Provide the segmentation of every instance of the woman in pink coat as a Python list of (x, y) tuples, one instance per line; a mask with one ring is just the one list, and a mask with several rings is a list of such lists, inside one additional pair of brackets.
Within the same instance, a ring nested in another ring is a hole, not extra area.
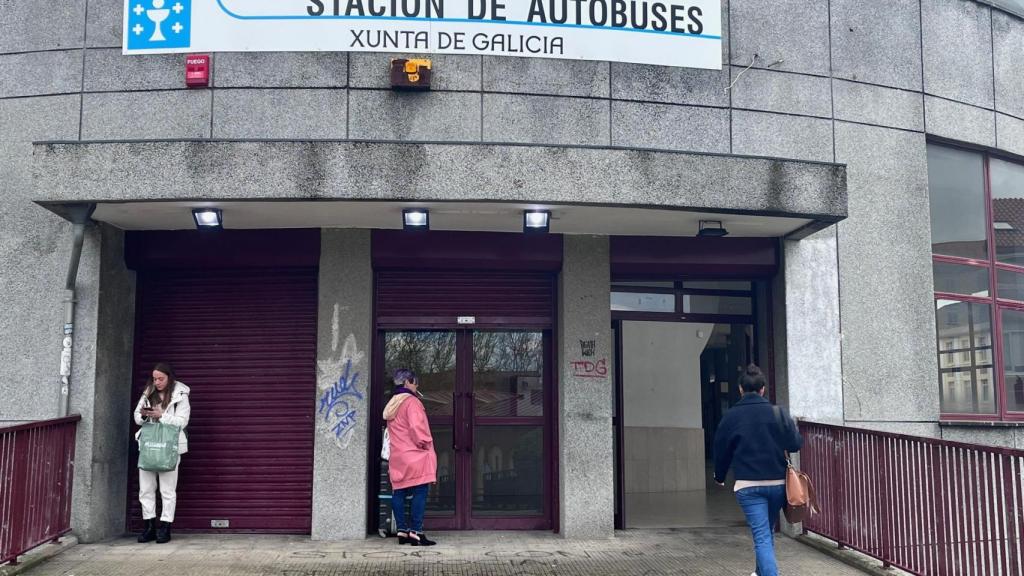
[[(396, 371), (394, 375), (395, 392), (382, 413), (388, 429), (390, 446), (389, 475), (393, 490), (392, 499), (392, 509), (397, 524), (399, 545), (408, 543), (414, 546), (428, 546), (436, 544), (423, 534), (423, 521), (429, 484), (436, 483), (436, 473), (437, 461), (425, 408), (419, 398), (418, 380), (414, 372), (404, 368)], [(406, 498), (411, 495), (411, 518), (407, 520), (405, 509)]]

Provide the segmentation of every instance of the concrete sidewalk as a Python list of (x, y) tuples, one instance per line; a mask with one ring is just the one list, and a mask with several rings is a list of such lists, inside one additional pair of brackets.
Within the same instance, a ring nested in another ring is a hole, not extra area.
[[(199, 535), (177, 534), (169, 545), (139, 544), (127, 537), (90, 545), (79, 545), (21, 574), (29, 576), (214, 576), (271, 576), (498, 575), (659, 576), (666, 575), (749, 576), (754, 563), (748, 531), (738, 528), (681, 530), (634, 530), (619, 532), (614, 540), (592, 541), (568, 541), (547, 532), (471, 532), (430, 534), (441, 544), (428, 548), (399, 547), (395, 538), (331, 543), (311, 541), (301, 536)], [(862, 572), (781, 535), (776, 544), (783, 576), (863, 576)]]

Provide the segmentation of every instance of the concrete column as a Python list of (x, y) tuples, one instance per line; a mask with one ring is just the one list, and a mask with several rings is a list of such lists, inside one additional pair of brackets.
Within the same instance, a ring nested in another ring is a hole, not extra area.
[(368, 422), (375, 422), (379, 419), (368, 413), (371, 363), (370, 346), (372, 331), (372, 278), (369, 230), (351, 229), (323, 229), (319, 275), (318, 347), (313, 489), (312, 540), (363, 539), (366, 535)]
[(611, 336), (609, 246), (608, 237), (586, 236), (566, 236), (564, 240), (564, 261), (559, 285), (560, 311), (559, 334), (559, 448), (560, 532), (566, 538), (605, 538), (614, 536), (614, 472), (612, 414), (613, 353)]
[[(840, 311), (836, 232), (834, 226), (801, 240), (783, 242), (783, 270), (774, 283), (774, 311), (777, 402), (788, 407), (794, 417), (834, 424), (844, 424)], [(800, 524), (790, 524), (781, 516), (781, 529), (788, 536), (797, 536), (803, 532)], [(799, 454), (794, 454), (792, 463), (799, 468)]]
[(799, 241), (783, 242), (783, 276), (775, 285), (775, 338), (777, 399), (780, 404), (787, 405), (795, 417), (835, 424), (843, 424), (843, 394), (838, 270), (835, 228), (831, 227)]
[[(130, 447), (131, 375), (134, 328), (135, 274), (126, 268), (124, 261), (124, 232), (109, 226), (99, 225), (88, 230), (79, 271), (70, 412), (81, 414), (77, 435), (72, 507), (72, 528), (81, 542), (94, 542), (124, 533), (127, 498), (128, 453), (126, 447)], [(59, 349), (56, 345), (48, 354), (54, 358), (52, 374), (45, 392), (56, 399)], [(54, 294), (54, 306), (59, 308), (62, 294)], [(52, 272), (64, 279), (66, 267)], [(52, 330), (57, 333), (61, 326), (53, 325)]]

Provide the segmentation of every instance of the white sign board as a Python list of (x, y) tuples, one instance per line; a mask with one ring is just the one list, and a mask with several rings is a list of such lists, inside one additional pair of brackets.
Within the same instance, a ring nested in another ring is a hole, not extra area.
[(489, 55), (611, 61), (699, 68), (720, 69), (722, 64), (721, 0), (125, 0), (124, 54), (150, 54), (192, 52), (350, 51)]

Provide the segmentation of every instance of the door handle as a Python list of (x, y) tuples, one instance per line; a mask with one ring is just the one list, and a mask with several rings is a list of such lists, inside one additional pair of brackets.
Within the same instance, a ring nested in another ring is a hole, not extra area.
[(466, 451), (472, 453), (474, 448), (475, 440), (474, 422), (475, 418), (475, 400), (474, 393), (471, 392), (466, 394), (467, 411), (468, 413), (466, 421), (467, 429), (467, 444)]
[[(452, 411), (453, 423), (457, 420), (460, 412), (459, 394), (454, 392), (452, 393)], [(458, 446), (459, 432), (458, 427), (453, 425), (452, 430), (453, 440), (452, 448), (454, 452), (458, 452), (459, 448)]]

